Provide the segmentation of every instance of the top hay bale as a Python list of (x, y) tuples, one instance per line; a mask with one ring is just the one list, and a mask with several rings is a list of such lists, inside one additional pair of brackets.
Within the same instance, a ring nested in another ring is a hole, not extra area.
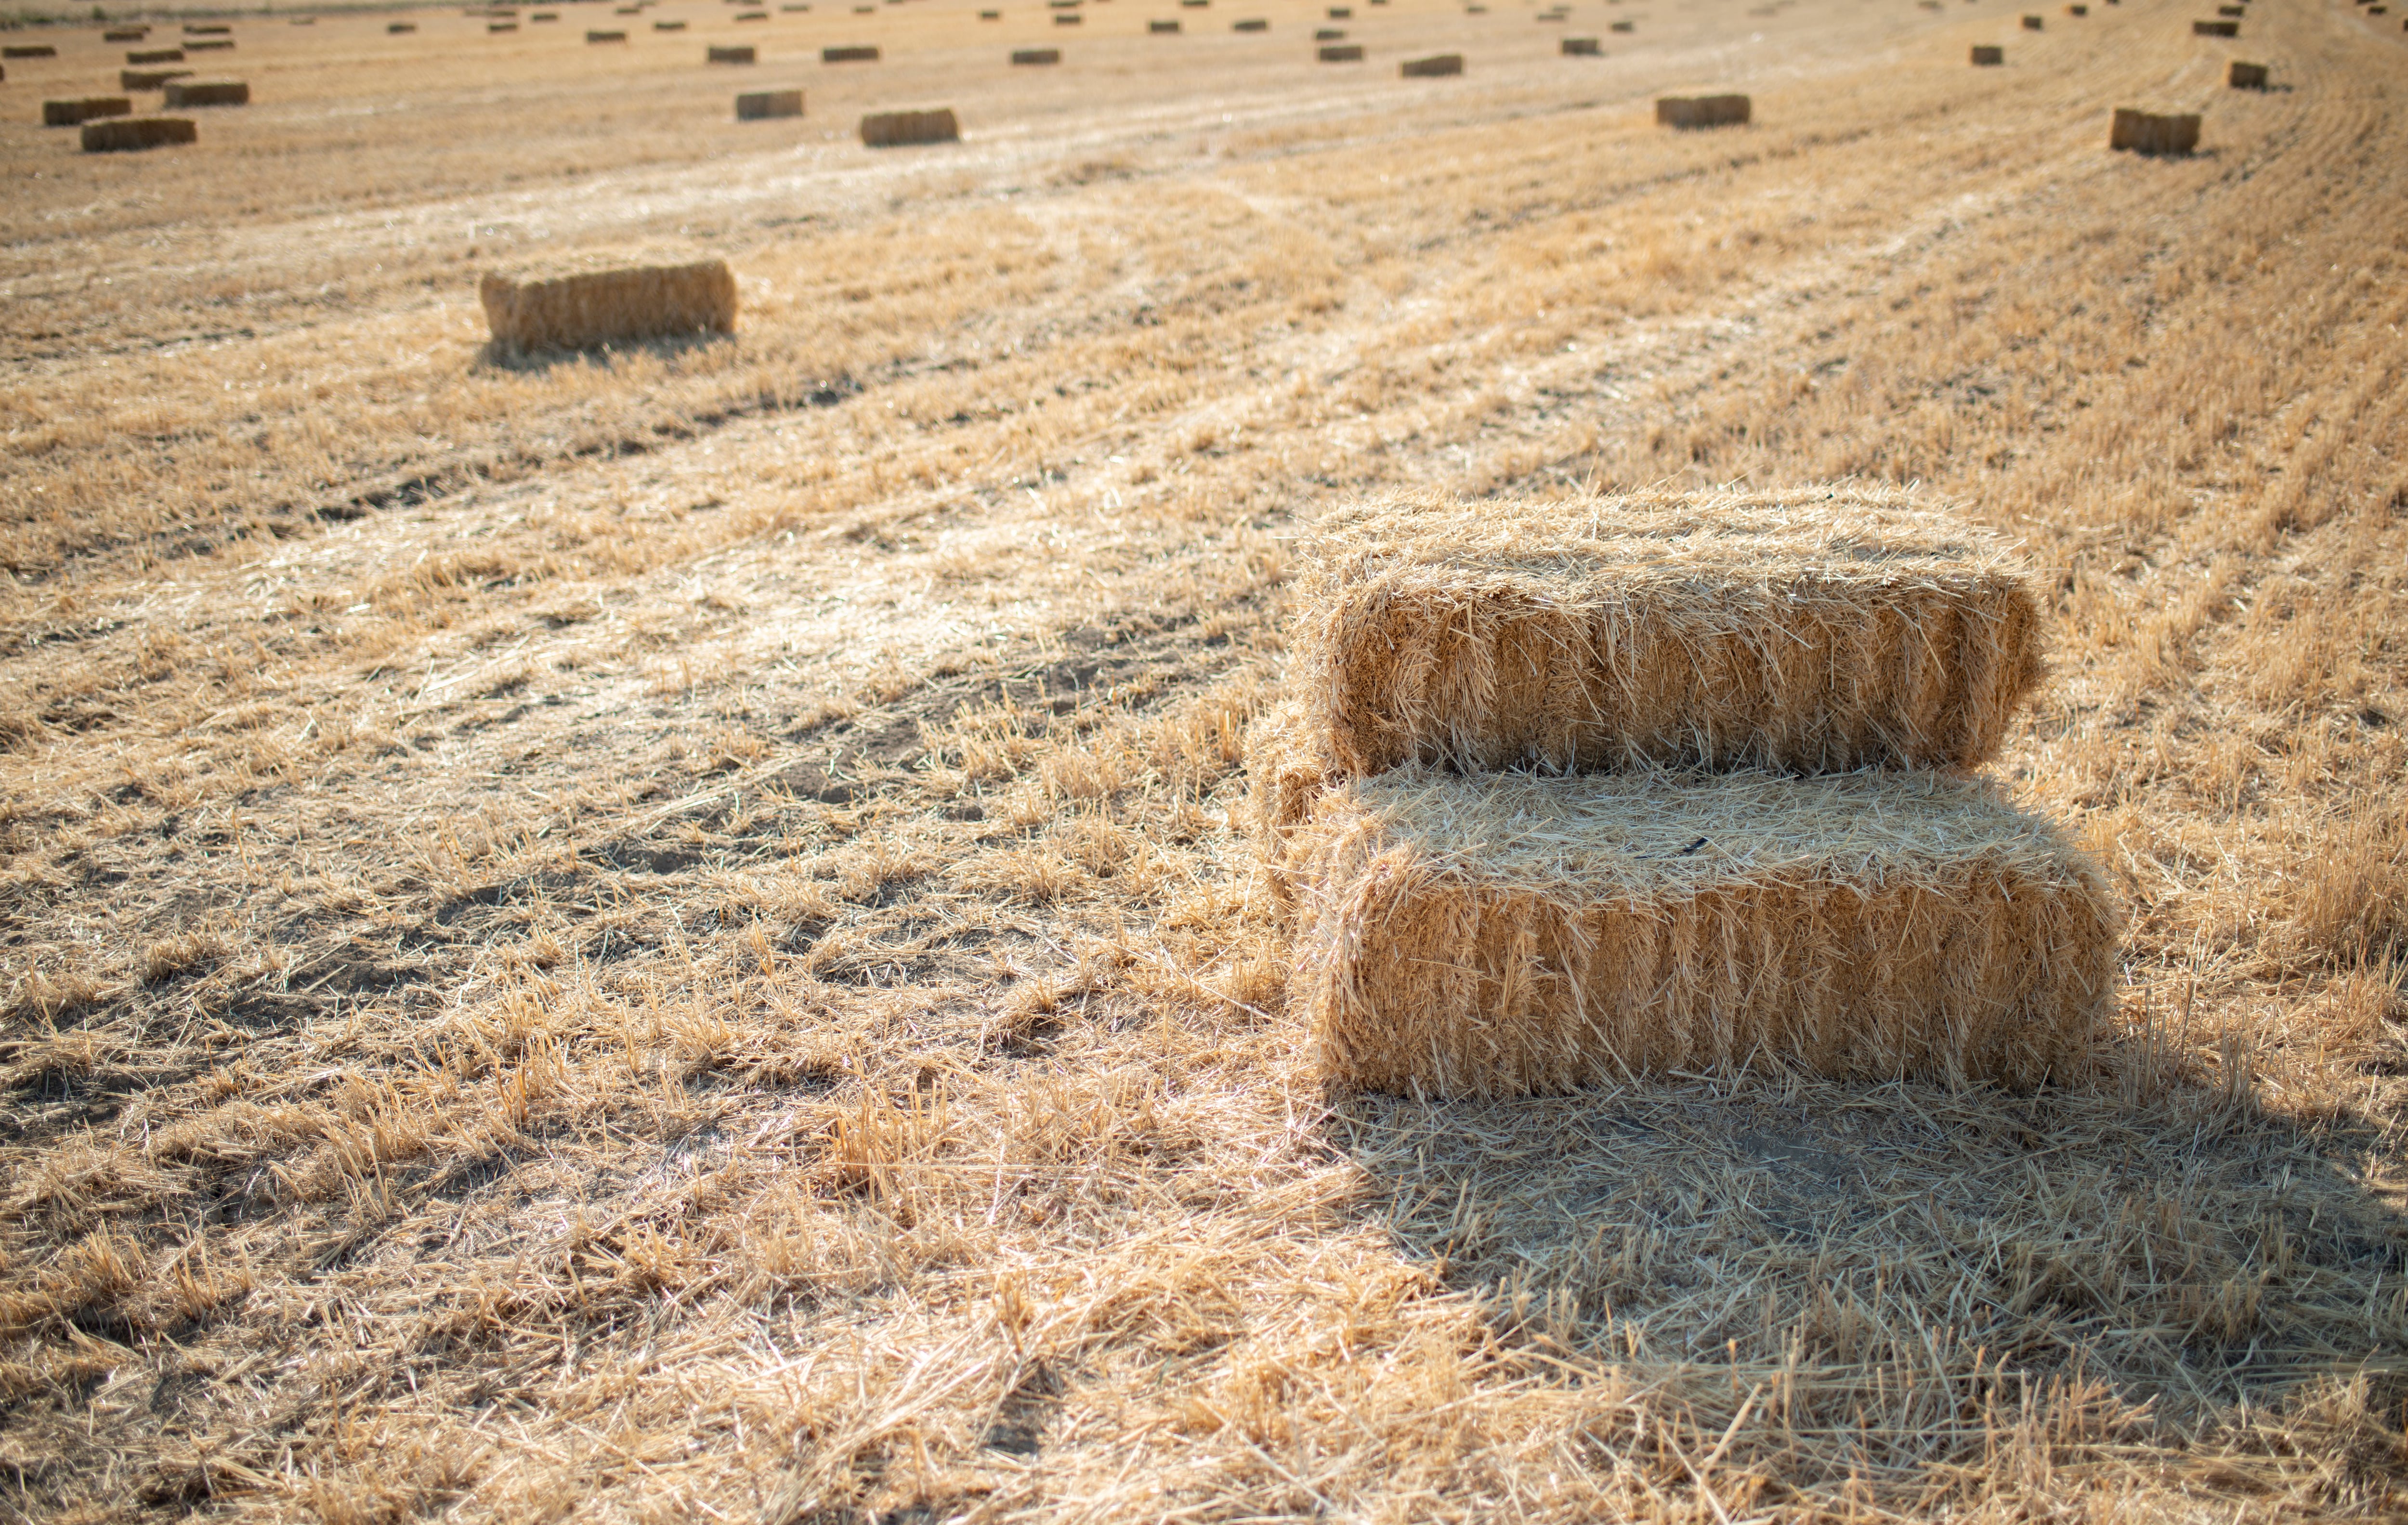
[(1752, 101), (1748, 95), (1731, 94), (1716, 96), (1659, 98), (1656, 103), (1656, 123), (1683, 129), (1707, 128), (1749, 123), (1752, 116)]
[(1258, 729), (1253, 763), (1256, 827), (1274, 841), (1337, 782), (1417, 763), (1468, 773), (1519, 768), (1584, 773), (1656, 765), (1817, 772), (1878, 767), (1971, 768), (1991, 757), (2043, 671), (2040, 610), (2021, 568), (1989, 534), (1893, 492), (1810, 491), (1753, 494), (1678, 494), (1460, 504), (1440, 500), (1370, 505), (1325, 515), (1301, 555), (1285, 701)]
[(2075, 1072), (2095, 1039), (2113, 994), (2120, 917), (2099, 870), (2046, 821), (2014, 809), (1983, 782), (1919, 772), (1798, 779), (1757, 773), (1456, 779), (1413, 770), (1359, 781), (1325, 802), (1303, 834), (1315, 893), (1300, 923), (1293, 989), (1309, 1019), (1319, 1071), (1341, 1088), (1495, 1096), (1555, 1092), (1664, 1071), (1786, 1063), (1844, 1078), (1988, 1081), (2022, 1089)]
[(576, 256), (482, 277), (479, 292), (495, 344), (507, 349), (575, 349), (699, 333), (732, 333), (737, 313), (737, 284), (724, 259), (619, 253)]

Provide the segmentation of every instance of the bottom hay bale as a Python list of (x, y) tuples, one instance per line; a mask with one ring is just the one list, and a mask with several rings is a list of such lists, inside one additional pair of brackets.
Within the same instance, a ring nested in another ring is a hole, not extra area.
[(2200, 133), (2200, 117), (2196, 114), (2157, 115), (2128, 108), (2115, 109), (2111, 127), (2111, 150), (2130, 150), (2149, 154), (2187, 154), (2195, 150)]
[(860, 121), (861, 141), (869, 148), (957, 142), (959, 138), (958, 123), (951, 108), (934, 110), (892, 112), (865, 115)]
[(128, 118), (85, 123), (80, 130), (80, 148), (86, 152), (141, 150), (160, 146), (194, 143), (197, 136), (195, 125), (190, 119), (162, 118)]
[(1702, 128), (1748, 123), (1753, 116), (1751, 96), (1731, 94), (1701, 97), (1661, 97), (1656, 102), (1656, 123), (1680, 128)]
[(480, 294), (494, 341), (505, 348), (577, 349), (612, 342), (632, 341), (707, 332), (732, 333), (737, 314), (737, 284), (724, 259), (632, 255), (624, 252), (579, 256), (481, 278)]
[(190, 77), (194, 70), (163, 70), (157, 71), (124, 69), (120, 71), (121, 88), (129, 91), (144, 91), (162, 90), (170, 81)]
[(1400, 78), (1428, 78), (1458, 76), (1464, 73), (1464, 60), (1461, 54), (1444, 54), (1403, 62), (1400, 65)]
[(738, 121), (767, 120), (800, 117), (805, 111), (803, 90), (796, 89), (739, 93), (736, 98), (736, 116)]
[(250, 90), (246, 81), (183, 81), (165, 83), (164, 104), (169, 107), (246, 106), (250, 101)]
[(1981, 782), (1929, 774), (1857, 774), (1805, 779), (1762, 774), (1461, 777), (1412, 770), (1358, 781), (1322, 802), (1310, 829), (1311, 900), (1297, 948), (1295, 984), (1325, 1078), (1346, 1089), (1489, 1096), (1554, 1092), (1672, 1070), (1787, 1064), (1834, 1077), (1995, 1083), (2021, 1090), (2073, 1072), (2089, 1050), (2112, 1000), (2120, 918), (2100, 873), (2048, 822), (2014, 809)]
[(93, 97), (79, 99), (44, 101), (43, 106), (43, 122), (45, 126), (74, 126), (93, 119), (128, 115), (132, 110), (131, 101), (124, 97)]

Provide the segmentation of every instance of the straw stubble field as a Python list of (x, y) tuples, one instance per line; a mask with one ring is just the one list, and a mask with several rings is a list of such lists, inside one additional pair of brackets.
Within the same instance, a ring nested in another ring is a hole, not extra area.
[[(2137, 0), (2023, 36), (2007, 6), (1572, 7), (1612, 57), (1567, 60), (1526, 16), (1402, 4), (1356, 18), (1375, 68), (1342, 79), (1306, 55), (1313, 7), (1265, 4), (1275, 30), (1143, 36), (1144, 7), (1097, 7), (1054, 71), (1004, 63), (1052, 27), (932, 2), (892, 14), (774, 17), (756, 78), (811, 92), (801, 123), (737, 125), (700, 53), (723, 17), (619, 50), (459, 18), (237, 26), (254, 103), (185, 149), (88, 159), (7, 113), (0, 641), (7, 1128), (0, 1151), (0, 1497), (36, 1518), (205, 1510), (273, 1518), (2372, 1518), (2402, 1508), (2401, 960), (2408, 916), (2401, 294), (2396, 39), (2328, 5), (2260, 6), (2240, 45), (2286, 89), (2224, 91), (2230, 43), (2188, 36), (2193, 7)], [(1245, 730), (1277, 692), (1290, 535), (1326, 506), (1365, 494), (1825, 481), (1918, 481), (2013, 539), (2042, 572), (2053, 672), (1993, 766), (2019, 800), (2081, 834), (2129, 910), (2116, 1036), (2084, 1080), (2024, 1094), (1709, 1074), (1492, 1105), (1332, 1095), (1303, 1055), (1280, 915), (1242, 835)], [(728, 258), (744, 305), (734, 338), (548, 362), (486, 351), (475, 277), (522, 255), (667, 235)], [(2164, 162), (2104, 151), (2111, 107), (2205, 111), (2202, 154)], [(848, 140), (860, 110), (940, 105), (962, 113), (963, 145), (871, 153)], [(81, 27), (0, 85), (20, 105), (120, 62)], [(1655, 93), (1747, 90), (1753, 127), (1659, 132)], [(1464, 51), (1461, 80), (1398, 80), (1382, 58)], [(881, 65), (804, 65), (849, 40), (880, 42)]]

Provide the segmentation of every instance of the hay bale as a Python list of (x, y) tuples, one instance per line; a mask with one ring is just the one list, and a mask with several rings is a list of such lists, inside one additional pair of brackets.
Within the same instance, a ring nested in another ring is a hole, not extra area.
[(1207, 8), (1210, 4), (1210, 0), (1178, 0), (1182, 8)]
[(246, 81), (207, 81), (170, 82), (165, 85), (164, 105), (168, 107), (222, 107), (247, 106), (250, 102), (250, 90)]
[(1350, 62), (1361, 62), (1364, 58), (1364, 47), (1358, 44), (1332, 44), (1320, 47), (1317, 50), (1317, 61), (1324, 64)]
[(186, 23), (181, 30), (188, 36), (230, 36), (231, 28), (229, 24), (194, 23)]
[(707, 50), (707, 64), (737, 64), (749, 65), (757, 63), (757, 50), (753, 46), (710, 46)]
[(1618, 34), (1628, 34), (1635, 31), (1635, 22), (1628, 21), (1616, 21), (1610, 23), (1610, 31)]
[(29, 59), (56, 57), (56, 49), (51, 44), (0, 46), (0, 59)]
[(1000, 20), (1000, 12), (996, 10), (981, 10), (978, 14), (978, 19), (982, 21), (993, 21)]
[(822, 51), (823, 63), (827, 64), (858, 62), (877, 62), (880, 58), (880, 50), (874, 46), (845, 46), (825, 48)]
[(2065, 7), (2068, 15), (2072, 17), (2079, 18), (2086, 17), (2088, 10), (2087, 6), (2083, 4), (2070, 4)]
[(865, 115), (859, 123), (863, 145), (873, 148), (957, 142), (960, 136), (954, 113), (949, 108), (931, 110), (901, 111)]
[(1995, 1083), (2022, 1090), (2075, 1073), (2097, 1038), (2113, 1000), (2121, 918), (2102, 874), (2049, 822), (2014, 808), (1984, 782), (1914, 772), (1799, 779), (1758, 773), (1463, 779), (1417, 770), (1357, 782), (1323, 803), (1306, 834), (1317, 888), (1299, 923), (1293, 980), (1324, 1078), (1343, 1089), (1498, 1096), (1555, 1092), (1665, 1071), (1790, 1063), (1830, 1077)]
[(182, 50), (174, 49), (162, 50), (130, 50), (124, 55), (129, 64), (146, 64), (184, 62), (185, 56)]
[(1314, 31), (1314, 41), (1319, 42), (1337, 41), (1344, 39), (1346, 34), (1342, 29), (1329, 28), (1319, 28)]
[(1601, 56), (1600, 40), (1595, 37), (1567, 37), (1560, 40), (1559, 51), (1562, 56)]
[(1662, 494), (1463, 504), (1436, 499), (1367, 505), (1326, 514), (1300, 552), (1284, 708), (1257, 738), (1252, 815), (1269, 857), (1326, 788), (1415, 763), (1470, 773), (1526, 767), (1581, 773), (1636, 767), (1763, 767), (1799, 772), (1976, 766), (1993, 755), (2043, 670), (2041, 609), (2021, 570), (1987, 533), (1895, 492), (1817, 490), (1750, 494)]
[(2111, 127), (2111, 150), (2132, 150), (2146, 154), (2187, 154), (2195, 150), (2200, 135), (2200, 117), (2196, 114), (2152, 114), (2130, 108), (2116, 108)]
[(233, 50), (236, 45), (231, 38), (188, 40), (184, 45), (185, 50), (193, 52)]
[(129, 115), (133, 108), (130, 100), (122, 96), (44, 101), (43, 106), (43, 124), (48, 127), (77, 126), (89, 120)]
[(736, 98), (736, 116), (738, 121), (768, 120), (804, 116), (804, 93), (799, 89), (739, 93)]
[(189, 119), (161, 118), (122, 118), (87, 123), (81, 127), (80, 150), (86, 152), (142, 150), (160, 146), (194, 143), (197, 135), (195, 126)]
[(161, 90), (171, 80), (189, 77), (194, 72), (189, 70), (144, 71), (126, 69), (120, 72), (121, 88), (129, 91), (145, 91)]
[(1082, 25), (1083, 17), (1075, 12), (1055, 13), (1052, 19), (1054, 25)]
[(535, 12), (529, 18), (530, 23), (555, 23), (560, 20), (557, 12)]
[(1233, 25), (1233, 31), (1240, 33), (1265, 33), (1269, 29), (1268, 21), (1260, 19), (1240, 20)]
[(755, 10), (738, 13), (733, 20), (738, 23), (757, 21), (765, 21), (769, 19), (767, 12)]
[(2245, 7), (2235, 5), (2227, 5), (2217, 7), (2217, 14), (2219, 18), (2240, 19), (2245, 17)]
[(388, 35), (400, 35), (414, 34), (417, 28), (414, 22), (388, 22), (385, 29)]
[(688, 23), (682, 20), (660, 20), (652, 22), (652, 29), (657, 33), (675, 33), (686, 30)]
[(2228, 76), (2229, 89), (2262, 90), (2269, 88), (2269, 68), (2265, 64), (2234, 61), (2229, 64)]
[(627, 34), (623, 30), (596, 30), (589, 29), (585, 35), (585, 40), (590, 45), (600, 44), (624, 44), (627, 40)]
[(1732, 94), (1702, 97), (1660, 97), (1656, 104), (1657, 123), (1683, 129), (1693, 129), (1748, 123), (1752, 118), (1752, 104), (1750, 96)]
[(732, 334), (737, 314), (737, 284), (724, 260), (639, 252), (575, 256), (481, 277), (479, 292), (494, 344), (508, 349), (580, 349), (606, 344), (704, 333)]
[(1010, 62), (1013, 66), (1034, 66), (1058, 64), (1061, 55), (1058, 48), (1015, 50), (1010, 53)]
[(1168, 20), (1150, 20), (1148, 23), (1148, 31), (1150, 35), (1176, 35), (1182, 32), (1182, 22), (1176, 19)]
[(2239, 25), (2237, 21), (2227, 20), (2212, 21), (2194, 21), (2192, 28), (2194, 35), (2222, 37), (2234, 37), (2238, 36)]
[(1445, 54), (1407, 61), (1400, 64), (1400, 78), (1432, 78), (1456, 76), (1464, 74), (1464, 60), (1461, 54)]
[(1999, 66), (2003, 64), (2003, 48), (1996, 46), (1973, 45), (1971, 50), (1971, 64), (1975, 66)]
[(1333, 21), (1341, 20), (1351, 20), (1353, 12), (1350, 7), (1341, 7), (1335, 6), (1326, 7), (1326, 18)]
[(515, 33), (518, 29), (518, 23), (514, 21), (495, 21), (488, 23), (488, 34)]
[(2038, 32), (2043, 29), (2043, 18), (2038, 15), (2026, 14), (2020, 19), (2023, 30)]
[(149, 28), (145, 27), (104, 30), (102, 38), (105, 42), (113, 43), (135, 42), (147, 40)]

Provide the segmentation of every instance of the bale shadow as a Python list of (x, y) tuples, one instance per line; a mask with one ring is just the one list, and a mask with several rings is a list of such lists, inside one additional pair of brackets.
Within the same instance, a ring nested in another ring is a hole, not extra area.
[(548, 374), (563, 366), (591, 364), (608, 368), (640, 354), (666, 362), (738, 342), (737, 335), (706, 331), (639, 340), (627, 340), (575, 349), (528, 348), (492, 338), (479, 349), (474, 363), (478, 368), (538, 375)]
[[(1530, 1348), (1541, 1368), (1610, 1373), (1656, 1393), (1733, 1467), (1804, 1498), (1876, 1497), (1926, 1509), (1937, 1489), (1966, 1498), (2068, 1465), (2124, 1466), (2140, 1455), (2253, 1490), (2289, 1472), (2316, 1474), (2315, 1487), (2378, 1500), (2400, 1482), (2399, 1416), (2408, 1405), (2408, 1228), (2351, 1165), (2392, 1152), (2374, 1120), (2347, 1115), (2312, 1127), (2263, 1113), (2243, 1094), (2182, 1083), (2138, 1099), (2114, 1083), (2031, 1094), (1749, 1076), (1667, 1079), (1560, 1099), (1449, 1103), (1360, 1095), (1339, 1100), (1325, 1125), (1330, 1142), (1362, 1167), (1359, 1208), (1401, 1255), (1478, 1299), (1499, 1344)], [(1684, 1490), (1701, 1478), (1666, 1463), (1657, 1481)]]

